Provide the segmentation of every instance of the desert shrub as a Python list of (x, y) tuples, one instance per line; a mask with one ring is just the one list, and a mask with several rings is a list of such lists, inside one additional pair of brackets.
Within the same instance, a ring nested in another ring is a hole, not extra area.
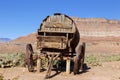
[(101, 66), (101, 60), (100, 62), (97, 56), (92, 56), (94, 55), (90, 56), (86, 56), (85, 61), (87, 64), (94, 66), (99, 66), (97, 65)]
[(18, 80), (19, 76), (15, 77), (11, 80)]
[(109, 56), (101, 56), (102, 59), (103, 57), (102, 61), (105, 62), (118, 61), (120, 61), (120, 55), (111, 55)]
[(89, 56), (86, 56), (85, 58), (85, 62), (90, 65), (95, 66), (101, 66), (102, 64), (102, 62), (107, 62), (116, 61), (120, 61), (120, 55), (104, 55), (106, 56), (102, 55), (93, 55)]
[(2, 60), (0, 62), (0, 67), (6, 67), (19, 66), (25, 66), (25, 55), (20, 53), (14, 53), (12, 54), (3, 55), (2, 57)]

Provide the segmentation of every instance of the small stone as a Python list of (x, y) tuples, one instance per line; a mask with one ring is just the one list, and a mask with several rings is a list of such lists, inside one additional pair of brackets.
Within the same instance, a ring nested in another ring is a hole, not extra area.
[(117, 70), (118, 68), (119, 70), (120, 66), (116, 66)]
[(118, 78), (119, 80), (120, 78), (120, 77)]
[(4, 65), (1, 65), (1, 68), (4, 68)]

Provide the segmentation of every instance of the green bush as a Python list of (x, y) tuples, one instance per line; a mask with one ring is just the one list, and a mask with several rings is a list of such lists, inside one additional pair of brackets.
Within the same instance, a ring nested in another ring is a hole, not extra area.
[(2, 60), (0, 62), (0, 67), (10, 67), (15, 66), (13, 67), (18, 66), (25, 66), (25, 55), (20, 53), (14, 53), (12, 54), (3, 55), (2, 57)]
[(99, 60), (97, 56), (88, 56), (85, 58), (85, 62), (90, 65), (95, 66), (99, 66), (97, 65), (101, 66), (101, 62)]
[(100, 56), (96, 55), (92, 55), (90, 56), (86, 56), (85, 58), (85, 62), (90, 65), (95, 66), (101, 66), (102, 64), (102, 62), (107, 62), (116, 61), (120, 61), (120, 55), (105, 55), (107, 56), (99, 55)]

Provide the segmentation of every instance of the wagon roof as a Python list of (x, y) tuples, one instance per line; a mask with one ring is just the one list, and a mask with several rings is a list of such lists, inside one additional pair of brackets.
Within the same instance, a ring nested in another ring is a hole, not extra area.
[(71, 20), (73, 19), (68, 16), (63, 14), (57, 13), (53, 14), (55, 15), (48, 16), (44, 19), (40, 26), (40, 29), (38, 30), (44, 31), (48, 31), (48, 29), (51, 29), (52, 32), (52, 29), (57, 29), (57, 30), (61, 29), (63, 32), (66, 28), (66, 30), (70, 29), (69, 30), (71, 29), (72, 32), (75, 32), (75, 26), (76, 26), (73, 20)]

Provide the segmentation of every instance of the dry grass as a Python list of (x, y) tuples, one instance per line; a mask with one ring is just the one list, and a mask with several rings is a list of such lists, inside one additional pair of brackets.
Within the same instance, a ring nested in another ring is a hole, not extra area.
[(85, 63), (86, 63), (93, 66), (101, 66), (103, 62), (109, 62), (116, 61), (120, 61), (120, 55), (104, 55), (106, 56), (102, 55), (89, 55), (91, 56), (86, 56), (85, 59)]
[(14, 66), (12, 67), (19, 66), (25, 66), (25, 55), (20, 53), (15, 53), (11, 54), (4, 54), (2, 55), (1, 53), (0, 57), (1, 55), (0, 67), (10, 67)]
[(0, 80), (4, 80), (4, 78), (2, 74), (0, 74)]

